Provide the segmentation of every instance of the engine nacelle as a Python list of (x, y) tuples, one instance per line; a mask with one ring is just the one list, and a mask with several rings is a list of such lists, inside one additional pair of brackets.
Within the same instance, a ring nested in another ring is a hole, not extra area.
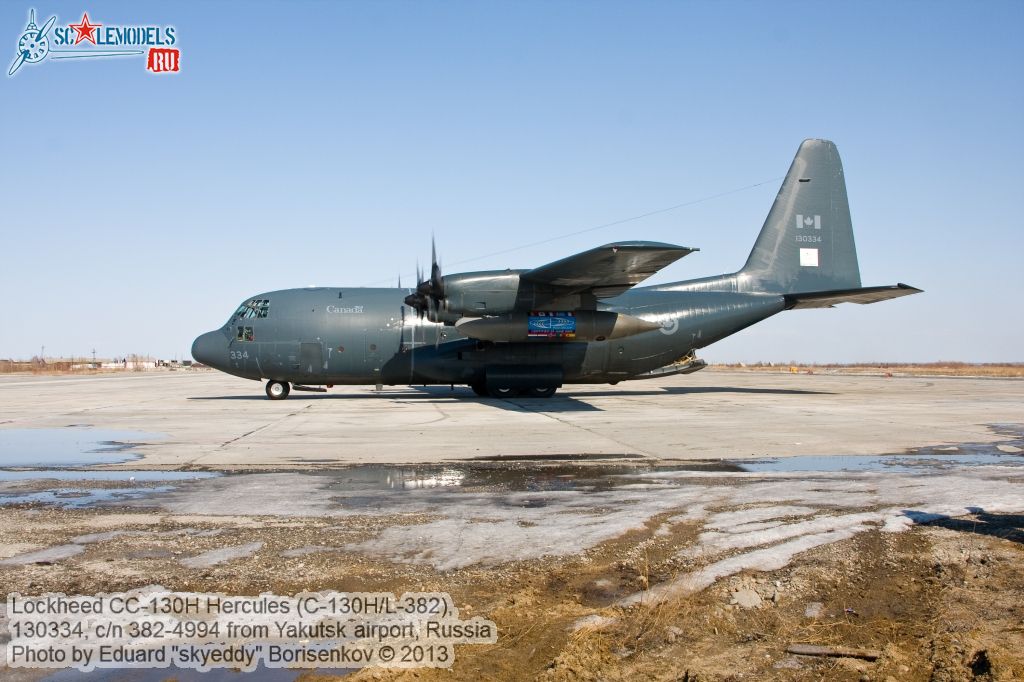
[(444, 297), (440, 302), (440, 312), (442, 316), (446, 313), (464, 317), (475, 317), (506, 314), (515, 310), (520, 291), (520, 271), (506, 270), (461, 273), (443, 276)]
[(497, 342), (549, 341), (579, 341), (588, 342), (619, 338), (659, 329), (659, 324), (628, 315), (605, 311), (583, 310), (571, 312), (547, 312), (521, 313), (481, 318), (462, 318), (455, 325), (459, 332), (471, 338)]

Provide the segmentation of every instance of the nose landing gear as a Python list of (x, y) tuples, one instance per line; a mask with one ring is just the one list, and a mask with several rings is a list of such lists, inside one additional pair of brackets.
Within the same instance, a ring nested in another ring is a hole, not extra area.
[(287, 398), (290, 392), (290, 386), (288, 382), (282, 382), (274, 380), (269, 380), (266, 385), (266, 394), (270, 400), (282, 400)]

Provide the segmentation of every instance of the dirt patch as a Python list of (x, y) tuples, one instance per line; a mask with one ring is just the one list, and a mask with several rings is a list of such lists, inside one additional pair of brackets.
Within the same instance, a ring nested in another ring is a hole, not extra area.
[[(460, 647), (453, 671), (361, 671), (353, 679), (728, 680), (732, 679), (851, 680), (1007, 680), (1024, 678), (1024, 549), (1019, 516), (954, 519), (900, 533), (869, 532), (806, 552), (783, 570), (737, 574), (697, 593), (678, 596), (654, 606), (615, 607), (621, 597), (671, 579), (693, 565), (680, 566), (679, 549), (693, 544), (700, 525), (664, 514), (652, 518), (642, 528), (567, 558), (517, 562), (442, 572), (420, 565), (393, 563), (339, 549), (375, 534), (387, 525), (425, 523), (431, 516), (318, 518), (149, 516), (115, 511), (23, 507), (0, 514), (0, 547), (36, 545), (43, 528), (49, 545), (70, 544), (87, 536), (81, 552), (56, 560), (0, 568), (3, 592), (64, 592), (90, 594), (160, 583), (169, 589), (254, 594), (264, 591), (288, 594), (310, 589), (407, 591), (437, 590), (450, 592), (465, 618), (478, 615), (495, 620), (500, 632), (498, 645)], [(792, 642), (880, 651), (878, 661), (791, 655), (784, 651)], [(182, 562), (222, 548), (251, 544), (253, 552), (198, 569), (190, 569)], [(123, 531), (96, 539), (95, 528)]]

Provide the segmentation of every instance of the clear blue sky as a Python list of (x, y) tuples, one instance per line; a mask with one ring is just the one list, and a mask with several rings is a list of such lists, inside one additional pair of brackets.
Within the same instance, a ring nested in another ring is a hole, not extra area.
[[(733, 271), (743, 263), (799, 142), (808, 136), (834, 139), (843, 155), (864, 284), (912, 283), (927, 293), (888, 303), (782, 314), (704, 351), (714, 361), (1024, 360), (1024, 217), (1024, 2), (737, 2), (445, 2), (311, 3), (2, 3), (0, 39), (9, 45), (0, 88), (0, 280), (5, 308), (0, 319), (0, 357), (31, 357), (45, 344), (48, 355), (145, 353), (184, 358), (195, 335), (221, 325), (241, 299), (258, 292), (295, 286), (411, 283), (416, 261), (427, 262), (433, 231), (447, 270), (530, 267), (615, 239), (661, 240), (702, 248), (651, 280), (662, 282)], [(32, 5), (40, 22), (57, 13), (59, 26), (78, 22), (85, 9), (93, 23), (176, 26), (183, 70), (173, 77), (148, 74), (141, 59), (44, 61), (5, 78)], [(466, 260), (768, 180), (769, 184), (636, 221), (472, 262)]]

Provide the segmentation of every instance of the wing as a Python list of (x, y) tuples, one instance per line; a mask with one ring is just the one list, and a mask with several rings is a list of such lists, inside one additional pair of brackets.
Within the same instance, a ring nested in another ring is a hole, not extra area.
[(522, 273), (521, 279), (558, 290), (560, 296), (588, 292), (599, 298), (610, 298), (622, 293), (668, 265), (698, 249), (657, 242), (631, 241), (604, 245), (533, 269)]
[(861, 304), (867, 304), (918, 293), (923, 290), (902, 283), (896, 285), (860, 288), (791, 294), (785, 294), (786, 309), (819, 308), (829, 308), (838, 303), (849, 302)]

